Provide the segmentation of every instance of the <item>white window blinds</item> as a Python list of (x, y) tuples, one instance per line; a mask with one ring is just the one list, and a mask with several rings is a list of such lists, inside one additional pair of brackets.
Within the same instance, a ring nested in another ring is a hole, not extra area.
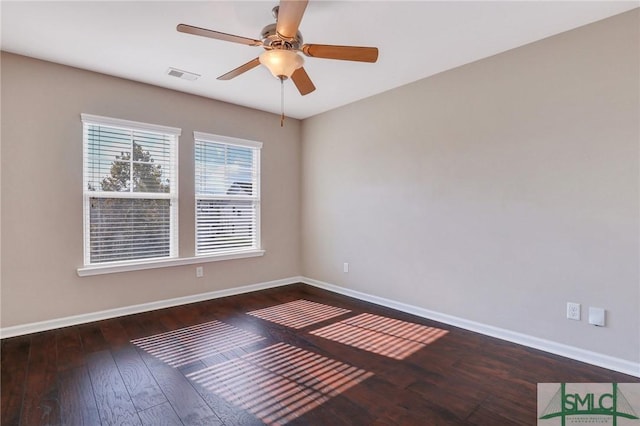
[(260, 203), (260, 153), (262, 143), (208, 134), (194, 131), (195, 145), (196, 236), (196, 255), (206, 255), (260, 249), (259, 221)]
[(84, 150), (84, 217), (85, 265), (120, 261), (177, 257), (177, 146), (180, 129), (82, 114)]

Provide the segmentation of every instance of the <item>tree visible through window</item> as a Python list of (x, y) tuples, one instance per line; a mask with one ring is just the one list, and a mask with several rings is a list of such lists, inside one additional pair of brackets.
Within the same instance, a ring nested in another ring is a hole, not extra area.
[(154, 159), (149, 151), (144, 151), (141, 145), (133, 141), (133, 157), (134, 161), (133, 174), (133, 182), (131, 182), (131, 154), (128, 152), (122, 152), (114, 158), (110, 170), (110, 175), (104, 178), (101, 183), (101, 189), (104, 191), (121, 191), (126, 190), (132, 183), (135, 192), (161, 192), (168, 193), (170, 190), (170, 183), (168, 178), (163, 178), (162, 164), (154, 164)]
[(85, 198), (85, 265), (126, 260), (164, 258), (177, 256), (177, 203), (176, 148), (179, 129), (170, 128), (112, 119), (83, 115), (85, 156), (84, 160)]

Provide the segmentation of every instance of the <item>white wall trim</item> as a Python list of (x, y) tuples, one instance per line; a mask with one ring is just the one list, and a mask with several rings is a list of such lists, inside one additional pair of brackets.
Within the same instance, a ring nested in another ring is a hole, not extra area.
[(551, 341), (520, 333), (437, 312), (385, 298), (376, 296), (306, 277), (302, 277), (302, 282), (322, 289), (394, 309), (428, 319), (436, 321), (511, 342), (519, 344), (572, 359), (634, 376), (640, 378), (640, 363), (630, 361)]
[(146, 303), (134, 305), (67, 317), (15, 326), (0, 328), (0, 339), (60, 328), (122, 316), (187, 304), (246, 293), (302, 282), (302, 277), (297, 276), (283, 279), (259, 283), (221, 290)]

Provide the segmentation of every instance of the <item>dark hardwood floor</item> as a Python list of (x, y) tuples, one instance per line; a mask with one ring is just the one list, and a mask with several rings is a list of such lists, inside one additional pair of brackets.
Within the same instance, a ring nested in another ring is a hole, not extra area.
[(1, 348), (1, 425), (254, 425), (263, 424), (322, 425), (481, 425), (536, 424), (537, 382), (639, 382), (639, 379), (374, 305), (300, 284), (134, 315), (3, 340)]

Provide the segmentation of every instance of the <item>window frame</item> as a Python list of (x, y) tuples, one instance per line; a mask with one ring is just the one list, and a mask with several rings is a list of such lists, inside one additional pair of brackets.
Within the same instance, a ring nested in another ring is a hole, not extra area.
[[(262, 249), (261, 230), (261, 152), (263, 143), (256, 141), (227, 136), (219, 135), (196, 131), (194, 131), (194, 201), (194, 248), (195, 258), (211, 258), (232, 256), (245, 254), (248, 256), (260, 256), (265, 253)], [(217, 144), (247, 148), (254, 150), (254, 159), (253, 171), (255, 176), (255, 180), (252, 190), (252, 197), (247, 197), (253, 201), (255, 210), (255, 223), (254, 221), (255, 242), (254, 246), (232, 250), (208, 251), (199, 253), (198, 248), (198, 200), (201, 199), (225, 198), (225, 196), (212, 197), (199, 194), (197, 189), (198, 169), (195, 158), (198, 142)]]
[[(115, 269), (122, 267), (140, 265), (152, 265), (165, 261), (177, 259), (179, 255), (179, 157), (179, 138), (182, 130), (178, 128), (81, 113), (81, 118), (83, 129), (82, 143), (83, 149), (83, 164), (82, 168), (83, 182), (83, 237), (84, 267), (78, 269), (78, 274), (82, 276), (81, 271), (89, 272), (94, 269), (104, 271), (110, 268)], [(168, 193), (97, 191), (88, 191), (87, 167), (89, 159), (88, 128), (92, 125), (101, 126), (136, 132), (154, 133), (170, 137), (170, 160), (173, 164), (171, 175), (173, 179), (170, 183), (170, 192)], [(139, 258), (91, 263), (90, 214), (90, 198), (145, 199), (168, 199), (170, 204), (169, 256)]]

